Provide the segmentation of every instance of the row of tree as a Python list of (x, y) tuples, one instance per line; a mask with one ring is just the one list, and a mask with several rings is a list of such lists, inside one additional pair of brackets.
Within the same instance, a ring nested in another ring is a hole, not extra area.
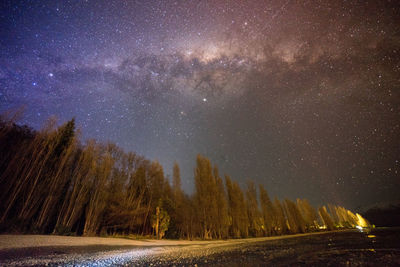
[(332, 205), (320, 207), (317, 212), (305, 199), (294, 202), (288, 199), (281, 201), (276, 198), (272, 201), (264, 187), (248, 181), (245, 191), (228, 176), (221, 178), (217, 166), (212, 166), (209, 159), (198, 154), (194, 173), (195, 191), (190, 197), (181, 190), (181, 179), (179, 166), (175, 162), (173, 169), (172, 186), (164, 174), (162, 166), (156, 161), (150, 161), (132, 152), (126, 153), (114, 144), (103, 144), (90, 139), (83, 145), (78, 141), (74, 118), (58, 128), (54, 119), (50, 119), (42, 130), (35, 131), (25, 126), (18, 126), (10, 120), (2, 119), (0, 123), (0, 231), (7, 232), (73, 234), (86, 236), (99, 235), (154, 235), (158, 238), (194, 238), (213, 239), (266, 236), (316, 231), (323, 227), (330, 230), (340, 227), (352, 227), (363, 224), (362, 217), (343, 208)]

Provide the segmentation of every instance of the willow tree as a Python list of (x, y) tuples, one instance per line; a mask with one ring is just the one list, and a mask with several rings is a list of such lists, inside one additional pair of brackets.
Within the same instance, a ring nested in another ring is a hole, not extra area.
[(162, 239), (168, 229), (170, 221), (170, 217), (167, 212), (163, 209), (162, 208), (162, 201), (159, 201), (159, 204), (157, 205), (155, 213), (152, 218), (152, 226), (155, 232), (155, 235), (157, 239)]

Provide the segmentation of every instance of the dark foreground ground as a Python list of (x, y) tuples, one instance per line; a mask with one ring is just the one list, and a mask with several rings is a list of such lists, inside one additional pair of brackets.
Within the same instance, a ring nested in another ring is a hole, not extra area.
[(132, 246), (102, 246), (25, 248), (0, 250), (0, 266), (111, 266), (210, 266), (340, 266), (400, 266), (400, 228), (382, 228), (375, 229), (370, 232), (350, 231), (330, 233), (259, 242), (249, 242), (219, 245), (186, 245), (162, 247), (158, 246), (143, 248)]

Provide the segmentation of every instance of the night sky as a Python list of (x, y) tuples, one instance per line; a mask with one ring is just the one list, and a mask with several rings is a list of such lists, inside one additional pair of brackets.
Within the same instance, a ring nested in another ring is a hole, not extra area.
[(264, 185), (272, 197), (306, 198), (316, 205), (329, 202), (350, 208), (399, 201), (400, 182), (400, 9), (398, 1), (195, 1), (91, 1), (22, 1), (1, 1), (0, 20), (0, 112), (25, 106), (25, 112), (19, 122), (39, 129), (50, 115), (56, 115), (61, 123), (75, 117), (83, 139), (94, 138), (104, 141), (110, 140), (127, 151), (134, 151), (153, 160), (158, 159), (170, 176), (175, 159), (182, 169), (183, 187), (188, 194), (194, 190), (193, 171), (197, 152), (205, 155), (218, 165), (221, 173), (229, 174), (244, 187), (248, 178)]

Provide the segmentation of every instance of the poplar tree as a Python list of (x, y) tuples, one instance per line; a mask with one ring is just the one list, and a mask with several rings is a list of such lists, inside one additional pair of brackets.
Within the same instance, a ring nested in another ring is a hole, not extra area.
[(246, 237), (248, 236), (248, 220), (247, 213), (244, 196), (242, 191), (239, 186), (236, 182), (232, 182), (231, 178), (229, 176), (225, 176), (228, 197), (230, 220), (231, 218), (231, 236), (235, 238)]
[(278, 235), (286, 234), (288, 231), (288, 226), (284, 211), (282, 206), (281, 203), (278, 198), (275, 198), (273, 203), (276, 216), (276, 226), (274, 226), (275, 230)]
[(296, 204), (292, 201), (288, 199), (284, 199), (284, 206), (287, 220), (288, 224), (289, 230), (292, 233), (304, 233), (306, 228), (304, 220)]
[(323, 222), (326, 227), (327, 230), (332, 230), (336, 227), (334, 227), (334, 223), (331, 217), (327, 211), (327, 208), (324, 206), (323, 206), (319, 208), (319, 214)]
[(297, 206), (299, 210), (303, 217), (305, 224), (306, 227), (306, 231), (312, 231), (317, 229), (318, 225), (318, 216), (316, 211), (309, 203), (307, 199), (297, 199)]
[(217, 218), (216, 191), (216, 183), (212, 173), (212, 169), (210, 161), (206, 158), (198, 154), (196, 162), (195, 175), (195, 204), (196, 210), (201, 227), (201, 235), (204, 239), (208, 239), (212, 238), (212, 226)]
[(253, 181), (249, 180), (248, 180), (247, 184), (246, 199), (247, 208), (247, 212), (249, 223), (249, 232), (250, 236), (256, 236), (254, 237), (262, 236), (263, 234), (263, 218), (259, 209), (257, 197), (257, 191)]
[(216, 192), (215, 199), (216, 197), (217, 214), (215, 228), (216, 233), (215, 236), (220, 239), (229, 237), (228, 236), (229, 222), (228, 207), (227, 198), (222, 178), (219, 175), (218, 167), (216, 165), (214, 168), (214, 174), (216, 186)]
[(55, 119), (50, 119), (40, 131), (34, 131), (25, 126), (19, 126), (11, 121), (0, 121), (0, 185), (2, 189), (0, 196), (0, 230), (9, 230), (11, 224), (15, 230), (25, 233), (49, 233), (86, 235), (150, 235), (155, 233), (157, 238), (167, 237), (192, 239), (197, 238), (237, 238), (250, 236), (275, 235), (312, 231), (319, 227), (319, 220), (329, 230), (341, 227), (369, 226), (368, 222), (359, 215), (339, 206), (331, 205), (320, 207), (317, 212), (306, 199), (299, 199), (295, 202), (285, 199), (282, 204), (276, 197), (273, 203), (263, 185), (259, 186), (259, 201), (254, 183), (249, 181), (244, 194), (237, 182), (232, 181), (229, 176), (225, 176), (225, 187), (216, 165), (212, 166), (210, 160), (200, 155), (196, 159), (196, 167), (194, 171), (195, 191), (193, 195), (187, 195), (182, 191), (179, 164), (174, 163), (172, 177), (172, 187), (164, 174), (163, 167), (156, 161), (152, 162), (134, 153), (126, 153), (113, 143), (101, 144), (91, 139), (82, 145), (75, 131), (75, 123), (74, 118), (57, 128)]
[(279, 233), (278, 227), (277, 216), (276, 212), (267, 192), (261, 183), (259, 186), (260, 194), (260, 200), (261, 208), (263, 223), (263, 227), (262, 227), (264, 231), (266, 236), (271, 236), (271, 235)]

